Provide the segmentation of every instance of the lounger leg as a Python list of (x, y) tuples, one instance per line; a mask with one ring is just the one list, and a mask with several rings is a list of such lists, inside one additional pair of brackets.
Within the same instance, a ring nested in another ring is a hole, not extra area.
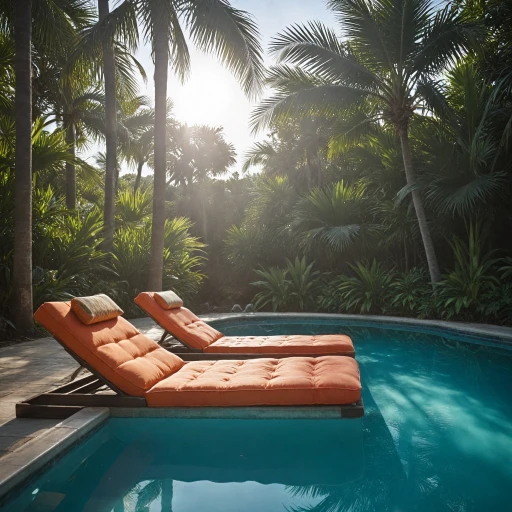
[(163, 335), (162, 336), (159, 341), (159, 344), (161, 344), (169, 334), (168, 331), (164, 331)]

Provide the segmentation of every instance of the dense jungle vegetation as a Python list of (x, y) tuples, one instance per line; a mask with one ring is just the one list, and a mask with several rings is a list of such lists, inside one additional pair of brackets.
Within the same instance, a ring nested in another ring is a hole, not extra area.
[[(512, 4), (505, 0), (462, 0), (438, 4), (425, 0), (327, 0), (337, 27), (335, 31), (315, 21), (302, 25), (292, 24), (272, 39), (269, 50), (275, 64), (264, 69), (256, 20), (222, 0), (162, 2), (158, 10), (150, 0), (124, 0), (109, 12), (106, 0), (40, 0), (23, 7), (8, 0), (0, 0), (0, 330), (5, 335), (32, 333), (31, 312), (45, 301), (107, 292), (132, 317), (140, 314), (132, 299), (141, 291), (173, 288), (196, 312), (229, 311), (234, 303), (253, 303), (260, 310), (382, 314), (512, 324)], [(269, 134), (243, 155), (237, 154), (220, 127), (186, 125), (173, 115), (172, 92), (167, 96), (167, 70), (186, 78), (190, 43), (210, 53), (231, 70), (248, 96), (259, 98), (250, 122), (255, 131)], [(137, 84), (147, 74), (133, 54), (142, 40), (152, 46), (155, 64), (155, 98), (141, 97)], [(82, 158), (93, 143), (106, 145), (93, 164)]]

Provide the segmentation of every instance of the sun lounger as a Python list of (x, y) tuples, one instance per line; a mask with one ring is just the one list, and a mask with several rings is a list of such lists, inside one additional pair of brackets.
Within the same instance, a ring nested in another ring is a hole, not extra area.
[(226, 336), (201, 320), (192, 312), (183, 306), (166, 309), (157, 302), (154, 292), (142, 292), (135, 299), (135, 303), (140, 307), (158, 324), (165, 330), (161, 342), (169, 333), (190, 349), (216, 358), (229, 354), (245, 355), (250, 354), (255, 357), (340, 355), (354, 357), (355, 353), (351, 338), (343, 334), (321, 335), (293, 335), (271, 336)]
[[(119, 394), (120, 406), (177, 407), (239, 407), (262, 406), (307, 406), (334, 405), (345, 407), (347, 417), (362, 416), (361, 388), (358, 364), (353, 358), (332, 356), (314, 358), (302, 357), (279, 359), (266, 358), (245, 360), (185, 361), (161, 347), (120, 316), (85, 325), (72, 310), (69, 302), (50, 302), (42, 305), (34, 315), (35, 320), (49, 331), (73, 357)], [(81, 406), (80, 399), (72, 393), (63, 398), (64, 393), (45, 394), (53, 404)], [(118, 402), (104, 395), (94, 395), (82, 405), (115, 406)], [(32, 402), (40, 405), (45, 402), (40, 399)], [(85, 385), (83, 392), (92, 386)]]

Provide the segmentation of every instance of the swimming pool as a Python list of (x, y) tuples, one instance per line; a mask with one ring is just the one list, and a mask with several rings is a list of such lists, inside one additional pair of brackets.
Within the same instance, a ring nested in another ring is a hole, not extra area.
[(360, 326), (317, 318), (255, 319), (248, 322), (222, 321), (214, 325), (227, 335), (347, 332), (353, 338), (361, 371), (366, 416), (356, 420), (228, 420), (138, 419), (114, 418), (25, 488), (16, 501), (0, 508), (1, 512), (157, 511), (264, 512), (418, 511), (501, 511), (509, 509), (512, 469), (512, 351), (479, 344), (477, 339), (452, 333), (414, 332), (409, 328)]

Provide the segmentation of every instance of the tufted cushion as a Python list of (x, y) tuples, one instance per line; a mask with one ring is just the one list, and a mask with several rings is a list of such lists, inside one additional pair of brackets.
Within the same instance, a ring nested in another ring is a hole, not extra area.
[(168, 310), (161, 307), (156, 301), (154, 297), (154, 292), (142, 292), (134, 299), (136, 304), (149, 314), (158, 324), (178, 339), (191, 348), (202, 350), (217, 340), (223, 337), (222, 333), (216, 330), (201, 320), (193, 313), (186, 308), (182, 307)]
[(271, 336), (243, 336), (237, 337), (233, 336), (221, 338), (204, 349), (204, 352), (213, 353), (249, 353), (272, 354), (335, 354), (349, 356), (354, 356), (354, 347), (351, 338), (345, 335), (293, 335)]
[(98, 294), (98, 295), (83, 297), (76, 297), (71, 300), (71, 309), (84, 324), (88, 325), (112, 319), (122, 315), (123, 311), (111, 298), (104, 294)]
[(154, 297), (155, 301), (163, 308), (167, 310), (172, 309), (179, 308), (183, 306), (183, 302), (181, 298), (173, 291), (169, 290), (164, 292), (155, 292)]
[(149, 406), (155, 407), (178, 406), (224, 406), (289, 405), (335, 405), (350, 404), (359, 400), (361, 396), (361, 387), (358, 364), (354, 358), (334, 356), (325, 356), (317, 358), (299, 357), (280, 359), (265, 359), (200, 361), (188, 362), (177, 372), (159, 382), (144, 394)]
[(132, 396), (141, 396), (158, 382), (179, 370), (184, 364), (183, 360), (162, 348), (156, 343), (138, 331), (132, 324), (120, 317), (89, 325), (84, 325), (71, 309), (69, 302), (50, 302), (42, 305), (34, 315), (35, 320), (44, 327), (67, 348), (78, 356), (96, 371), (122, 391)]

